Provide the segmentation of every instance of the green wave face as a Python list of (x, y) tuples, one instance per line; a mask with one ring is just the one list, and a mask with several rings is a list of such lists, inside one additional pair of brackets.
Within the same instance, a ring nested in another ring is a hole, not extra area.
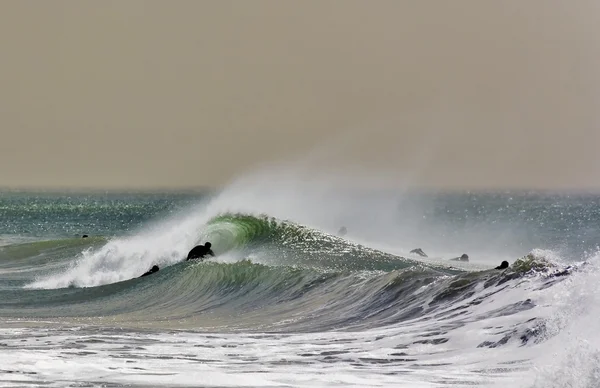
[(203, 231), (203, 236), (212, 243), (214, 248), (220, 251), (227, 251), (244, 247), (252, 243), (256, 244), (266, 241), (276, 233), (279, 224), (274, 218), (270, 218), (266, 216), (255, 216), (240, 214), (223, 214), (210, 220)]
[(426, 267), (450, 274), (462, 272), (448, 264), (447, 266), (430, 264), (397, 256), (363, 246), (326, 233), (287, 221), (278, 220), (265, 215), (257, 216), (242, 214), (223, 214), (209, 221), (202, 234), (203, 240), (210, 241), (216, 254), (224, 253), (235, 250), (240, 251), (254, 261), (270, 265), (297, 265), (334, 271), (353, 270), (364, 270), (387, 271), (411, 267)]

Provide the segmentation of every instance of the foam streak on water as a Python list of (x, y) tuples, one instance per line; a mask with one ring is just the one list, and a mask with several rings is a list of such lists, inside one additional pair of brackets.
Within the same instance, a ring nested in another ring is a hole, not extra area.
[[(489, 363), (480, 361), (460, 366), (460, 356), (443, 347), (433, 350), (425, 347), (409, 355), (394, 345), (402, 340), (384, 330), (362, 333), (359, 339), (355, 333), (335, 333), (304, 335), (212, 335), (177, 333), (159, 335), (132, 333), (99, 332), (93, 334), (83, 328), (69, 332), (43, 332), (23, 330), (18, 333), (2, 334), (0, 340), (3, 344), (0, 379), (17, 383), (53, 381), (52, 386), (62, 386), (67, 383), (86, 383), (96, 387), (107, 382), (122, 384), (165, 385), (250, 387), (263, 386), (353, 386), (432, 386), (440, 383), (456, 385), (462, 382), (488, 382), (503, 379), (502, 374), (496, 376), (488, 371)], [(503, 369), (518, 369), (513, 366), (504, 366)], [(499, 356), (507, 356), (501, 350)], [(377, 340), (384, 336), (385, 341)]]

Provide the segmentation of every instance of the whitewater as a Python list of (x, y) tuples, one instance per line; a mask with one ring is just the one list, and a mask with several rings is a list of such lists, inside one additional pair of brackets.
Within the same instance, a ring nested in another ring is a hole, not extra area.
[[(599, 196), (594, 194), (514, 192), (412, 192), (407, 190), (350, 188), (333, 181), (309, 184), (257, 176), (239, 181), (218, 192), (162, 193), (86, 193), (2, 192), (0, 200), (0, 387), (42, 386), (47, 387), (461, 387), (600, 387), (598, 246)], [(184, 260), (192, 246), (210, 241), (216, 256), (199, 263)], [(138, 277), (155, 264), (161, 271), (143, 278)], [(424, 250), (428, 258), (409, 252), (417, 247)], [(470, 262), (451, 261), (466, 252)], [(504, 259), (511, 265), (506, 270), (495, 269)], [(337, 233), (343, 225), (348, 234)]]

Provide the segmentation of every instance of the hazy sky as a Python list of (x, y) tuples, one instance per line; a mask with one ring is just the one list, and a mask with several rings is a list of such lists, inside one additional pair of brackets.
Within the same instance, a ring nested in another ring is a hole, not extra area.
[(293, 158), (310, 171), (344, 169), (384, 175), (389, 183), (420, 185), (448, 187), (600, 188), (600, 2), (593, 0), (486, 0), (268, 1), (132, 0), (74, 1), (1, 0), (0, 9), (0, 186), (147, 187), (220, 186), (258, 165), (273, 165)]

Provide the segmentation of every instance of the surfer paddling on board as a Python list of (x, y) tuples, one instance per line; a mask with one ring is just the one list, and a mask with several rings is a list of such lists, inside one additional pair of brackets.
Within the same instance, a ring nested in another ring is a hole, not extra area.
[[(203, 245), (199, 245), (194, 247), (189, 253), (187, 257), (186, 261), (196, 259), (200, 259), (200, 262), (207, 255), (215, 256), (213, 252), (210, 248), (211, 248), (211, 242), (207, 242)], [(140, 277), (144, 277), (152, 274), (159, 271), (159, 267), (155, 264), (150, 270), (140, 276)]]
[(426, 253), (420, 248), (418, 248), (411, 250), (410, 253), (416, 254), (422, 257), (428, 257)]
[(500, 265), (494, 268), (497, 270), (500, 270), (505, 269), (509, 267), (509, 265), (508, 261), (502, 261)]
[(159, 271), (159, 267), (156, 265), (154, 265), (150, 270), (140, 276), (141, 277), (147, 276), (154, 273)]
[(194, 259), (202, 259), (207, 255), (215, 256), (213, 252), (210, 248), (211, 248), (211, 242), (207, 242), (203, 245), (199, 245), (194, 247), (188, 254), (186, 261), (188, 261)]
[(469, 258), (467, 254), (462, 254), (461, 256), (456, 258), (450, 259), (452, 261), (459, 261), (468, 262), (469, 260)]

